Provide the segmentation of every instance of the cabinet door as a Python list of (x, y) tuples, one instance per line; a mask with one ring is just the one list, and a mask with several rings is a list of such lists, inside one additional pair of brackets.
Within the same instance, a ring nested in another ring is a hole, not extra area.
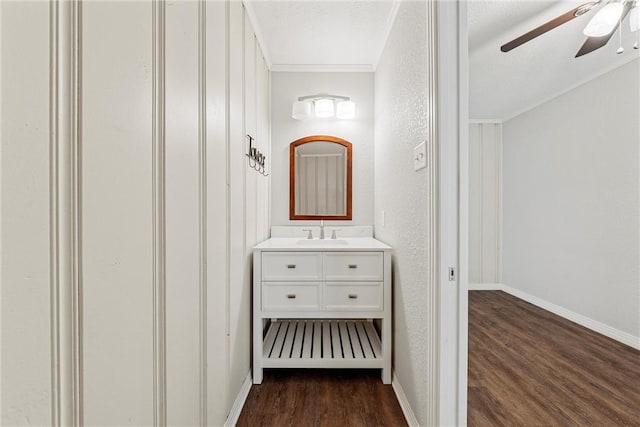
[(325, 303), (325, 311), (375, 311), (383, 309), (383, 287), (381, 282), (327, 282), (324, 289), (325, 295), (324, 299)]
[(324, 254), (324, 266), (325, 280), (330, 281), (383, 281), (383, 252), (328, 252)]
[(320, 283), (309, 282), (304, 284), (300, 284), (267, 282), (262, 285), (262, 306), (264, 311), (291, 311), (310, 310), (317, 311), (321, 309), (320, 296)]
[(321, 280), (321, 268), (322, 258), (320, 253), (310, 252), (266, 252), (262, 254), (262, 281), (317, 281)]

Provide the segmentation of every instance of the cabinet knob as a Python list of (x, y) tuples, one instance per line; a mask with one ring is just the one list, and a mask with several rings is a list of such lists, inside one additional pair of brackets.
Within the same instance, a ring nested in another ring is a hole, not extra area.
[(357, 268), (357, 264), (349, 264), (348, 267), (350, 269), (355, 269)]
[(295, 299), (296, 297), (296, 295), (294, 294), (287, 294), (287, 298), (290, 299)]
[(358, 295), (356, 294), (348, 294), (348, 298), (351, 299), (357, 299), (358, 297)]
[(288, 264), (287, 267), (289, 269), (295, 269), (296, 267), (296, 265), (294, 264)]

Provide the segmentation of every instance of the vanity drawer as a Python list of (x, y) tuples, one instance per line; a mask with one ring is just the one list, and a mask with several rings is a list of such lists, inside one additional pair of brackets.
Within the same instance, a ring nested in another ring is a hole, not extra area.
[(265, 311), (288, 311), (311, 310), (318, 311), (321, 309), (320, 298), (320, 283), (309, 282), (304, 284), (276, 283), (266, 283), (262, 285), (262, 309)]
[(321, 280), (321, 267), (322, 257), (321, 253), (305, 252), (264, 252), (262, 255), (262, 281), (317, 281)]
[(332, 283), (326, 283), (325, 290), (325, 310), (332, 311), (377, 311), (383, 309), (383, 287), (381, 282), (363, 282), (356, 284), (345, 282), (336, 282)]
[(324, 254), (324, 266), (325, 280), (330, 281), (383, 281), (383, 252), (328, 252)]

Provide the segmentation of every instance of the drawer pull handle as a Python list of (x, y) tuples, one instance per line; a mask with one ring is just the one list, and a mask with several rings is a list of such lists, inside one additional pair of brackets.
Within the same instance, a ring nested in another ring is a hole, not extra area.
[(295, 299), (296, 297), (296, 295), (294, 294), (287, 294), (287, 298), (290, 299)]
[(355, 269), (357, 268), (357, 264), (350, 264), (348, 265), (349, 269)]
[(296, 265), (294, 264), (288, 264), (287, 267), (289, 269), (295, 269), (296, 267)]
[(348, 294), (348, 298), (351, 299), (357, 299), (358, 297), (358, 295), (356, 294)]

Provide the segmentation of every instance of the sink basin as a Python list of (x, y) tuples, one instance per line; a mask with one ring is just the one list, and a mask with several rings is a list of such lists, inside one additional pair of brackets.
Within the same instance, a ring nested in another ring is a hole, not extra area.
[(296, 245), (303, 246), (310, 246), (327, 247), (339, 245), (340, 246), (348, 245), (348, 241), (340, 239), (326, 239), (322, 240), (318, 239), (304, 239), (297, 241)]

